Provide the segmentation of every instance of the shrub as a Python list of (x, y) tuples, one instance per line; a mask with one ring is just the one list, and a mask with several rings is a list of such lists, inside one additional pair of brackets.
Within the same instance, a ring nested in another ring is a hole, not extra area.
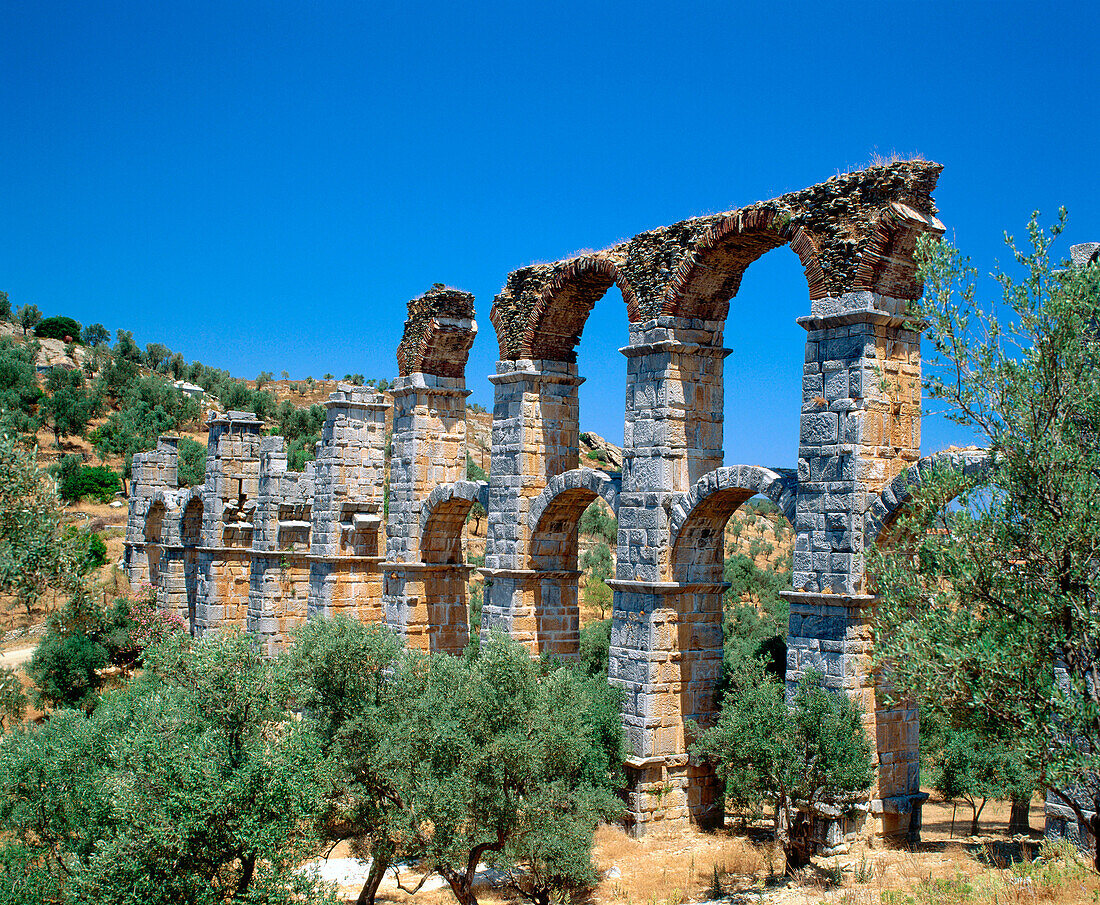
[(582, 670), (592, 676), (606, 676), (608, 671), (612, 619), (605, 619), (590, 623), (581, 629), (579, 640), (579, 660)]
[(320, 433), (308, 436), (300, 437), (291, 442), (287, 448), (288, 461), (287, 470), (299, 472), (304, 471), (307, 463), (315, 460), (315, 448), (320, 439)]
[(110, 501), (121, 488), (120, 475), (109, 467), (83, 465), (80, 456), (66, 456), (59, 464), (58, 474), (59, 494), (65, 501), (74, 502), (89, 498), (105, 503)]
[(144, 594), (128, 598), (120, 598), (106, 611), (86, 592), (78, 589), (62, 611), (50, 618), (45, 635), (36, 649), (27, 670), (36, 686), (37, 703), (91, 710), (98, 699), (98, 691), (103, 682), (102, 670), (109, 664), (128, 669), (141, 662), (147, 649), (183, 632), (183, 622), (177, 616), (160, 612), (156, 607), (152, 592), (147, 588)]
[(70, 337), (70, 341), (79, 341), (82, 335), (82, 328), (79, 322), (70, 317), (62, 316), (52, 316), (39, 321), (34, 328), (35, 335), (41, 338), (50, 338), (60, 340)]
[(206, 445), (186, 437), (180, 437), (178, 449), (179, 454), (178, 459), (177, 481), (179, 486), (184, 487), (196, 486), (203, 483), (205, 478), (205, 467), (208, 451)]
[(84, 344), (92, 347), (109, 344), (111, 339), (111, 332), (105, 328), (102, 324), (96, 323), (85, 327), (81, 335), (82, 340)]

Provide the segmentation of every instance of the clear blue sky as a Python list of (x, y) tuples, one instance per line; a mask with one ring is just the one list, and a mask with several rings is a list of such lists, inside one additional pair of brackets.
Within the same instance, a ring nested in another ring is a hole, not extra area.
[[(475, 293), (481, 329), (467, 369), (474, 400), (489, 406), (497, 346), (488, 311), (509, 270), (608, 244), (652, 227), (795, 190), (867, 163), (873, 152), (916, 152), (946, 165), (935, 197), (951, 234), (985, 271), (1002, 252), (1001, 231), (1021, 233), (1031, 210), (1071, 209), (1064, 245), (1100, 239), (1099, 14), (1095, 3), (608, 4), (294, 3), (9, 2), (0, 7), (0, 207), (0, 283), (15, 303), (135, 332), (139, 344), (155, 341), (243, 377), (287, 369), (293, 377), (352, 372), (392, 377), (407, 301), (439, 280)], [(727, 332), (727, 462), (794, 465), (803, 334), (793, 321), (809, 307), (796, 256), (782, 248), (753, 264), (733, 305)], [(581, 343), (582, 425), (619, 443), (622, 435), (625, 311), (615, 289), (595, 310)], [(941, 419), (926, 420), (925, 451), (964, 439)]]

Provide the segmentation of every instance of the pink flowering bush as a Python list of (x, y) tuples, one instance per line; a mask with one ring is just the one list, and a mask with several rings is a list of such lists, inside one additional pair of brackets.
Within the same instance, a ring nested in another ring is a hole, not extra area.
[(155, 590), (145, 583), (138, 592), (126, 597), (119, 597), (106, 613), (107, 645), (110, 655), (110, 662), (126, 669), (139, 664), (146, 649), (187, 631), (187, 626), (178, 615), (158, 610), (155, 599)]

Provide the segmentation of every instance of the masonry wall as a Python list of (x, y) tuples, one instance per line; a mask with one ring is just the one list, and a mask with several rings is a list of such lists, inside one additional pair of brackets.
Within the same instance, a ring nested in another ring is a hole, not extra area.
[[(869, 806), (883, 833), (901, 833), (919, 824), (916, 711), (882, 706), (871, 664), (873, 598), (867, 592), (864, 556), (872, 515), (920, 456), (920, 336), (906, 320), (909, 303), (921, 293), (913, 252), (919, 234), (942, 232), (931, 196), (940, 166), (915, 160), (838, 176), (820, 185), (736, 211), (687, 220), (566, 261), (526, 266), (512, 273), (491, 309), (501, 353), (495, 372), (491, 467), (487, 487), (466, 481), (465, 364), (475, 331), (472, 296), (439, 284), (409, 304), (393, 396), (393, 451), (386, 516), (386, 397), (342, 384), (331, 397), (315, 464), (300, 475), (287, 471), (285, 445), (246, 412), (211, 417), (206, 482), (200, 492), (177, 489), (172, 441), (136, 458), (134, 488), (128, 515), (126, 565), (132, 581), (153, 581), (161, 606), (189, 615), (196, 635), (228, 625), (248, 628), (274, 650), (312, 613), (386, 622), (415, 648), (458, 652), (468, 640), (468, 577), (461, 540), (464, 517), (477, 501), (488, 510), (482, 631), (504, 630), (538, 655), (576, 656), (578, 624), (576, 536), (580, 513), (597, 495), (612, 499), (619, 522), (609, 677), (624, 691), (623, 723), (628, 737), (629, 823), (637, 833), (665, 824), (718, 822), (722, 815), (713, 774), (689, 755), (688, 721), (707, 726), (714, 718), (722, 655), (723, 531), (729, 516), (756, 492), (775, 500), (796, 528), (786, 679), (792, 685), (811, 667), (860, 704), (878, 753), (878, 783)], [(797, 470), (723, 465), (723, 330), (744, 272), (760, 255), (787, 244), (802, 260), (809, 295)], [(614, 283), (626, 302), (629, 327), (623, 466), (614, 493), (580, 466), (577, 345), (590, 310)]]

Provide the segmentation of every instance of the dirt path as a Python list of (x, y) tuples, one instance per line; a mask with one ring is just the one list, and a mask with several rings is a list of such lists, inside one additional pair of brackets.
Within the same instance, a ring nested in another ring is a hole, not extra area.
[(15, 668), (30, 660), (34, 653), (35, 647), (31, 646), (6, 651), (0, 654), (0, 666), (11, 668)]

